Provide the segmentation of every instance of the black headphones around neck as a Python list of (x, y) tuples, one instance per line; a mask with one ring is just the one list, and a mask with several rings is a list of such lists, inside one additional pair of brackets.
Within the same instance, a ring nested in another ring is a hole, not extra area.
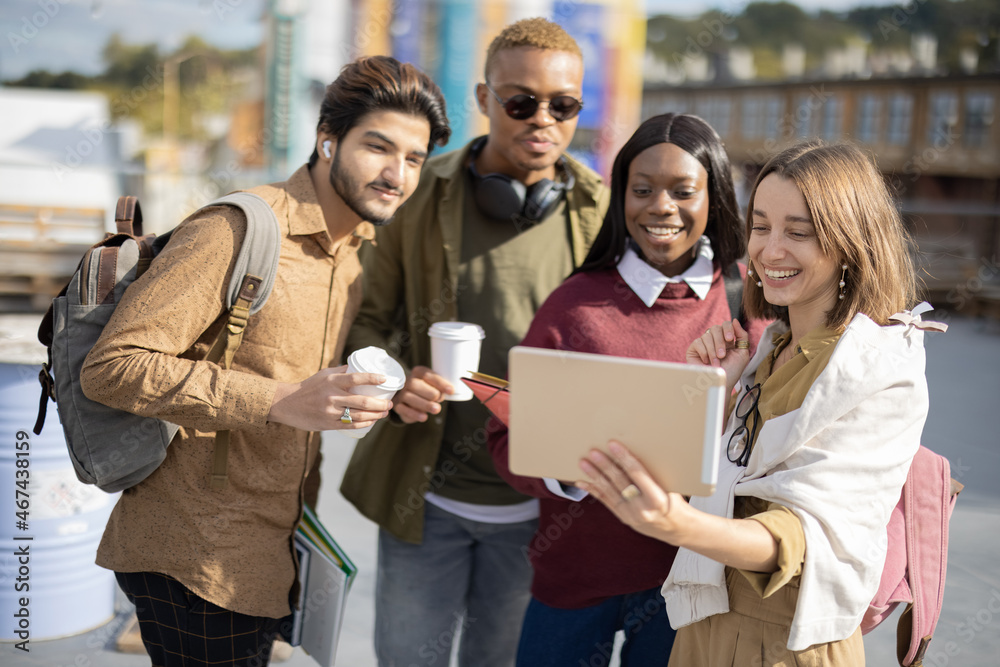
[(480, 175), (475, 167), (475, 161), (485, 145), (488, 137), (484, 136), (476, 140), (470, 148), (471, 158), (469, 169), (473, 179), (474, 200), (480, 211), (489, 217), (498, 220), (509, 220), (515, 216), (520, 216), (532, 222), (542, 221), (553, 212), (564, 194), (575, 186), (575, 178), (566, 166), (564, 157), (560, 157), (557, 166), (565, 177), (564, 181), (543, 179), (527, 187), (519, 181), (505, 174), (495, 173)]

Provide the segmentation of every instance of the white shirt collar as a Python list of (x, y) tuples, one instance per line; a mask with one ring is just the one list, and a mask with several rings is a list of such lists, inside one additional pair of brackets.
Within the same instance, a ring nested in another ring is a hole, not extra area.
[(671, 283), (686, 282), (701, 300), (705, 299), (710, 289), (714, 272), (713, 262), (714, 254), (708, 236), (702, 236), (696, 244), (696, 259), (687, 270), (678, 276), (670, 277), (666, 276), (640, 258), (631, 239), (628, 240), (625, 251), (617, 266), (619, 274), (636, 295), (649, 307), (653, 306), (666, 284)]

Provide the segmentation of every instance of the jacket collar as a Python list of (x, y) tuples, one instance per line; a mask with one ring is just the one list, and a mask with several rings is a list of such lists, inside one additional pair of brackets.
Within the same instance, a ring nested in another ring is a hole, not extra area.
[[(435, 157), (426, 163), (418, 191), (419, 199), (413, 204), (419, 207), (425, 204), (428, 198), (436, 198), (437, 223), (441, 234), (448, 279), (456, 286), (460, 259), (464, 199), (466, 195), (465, 178), (465, 165), (471, 151), (471, 147), (477, 139), (473, 139), (461, 148)], [(599, 176), (569, 155), (564, 153), (566, 165), (576, 180), (576, 186), (566, 195), (574, 268), (582, 263), (601, 225), (602, 209), (601, 198), (606, 196), (606, 191)], [(430, 187), (431, 181), (436, 183), (433, 192), (421, 192), (419, 188)]]
[[(482, 137), (477, 137), (461, 148), (442, 155), (439, 159), (428, 164), (426, 168), (436, 177), (445, 180), (464, 177), (464, 167), (471, 151), (471, 146)], [(587, 168), (568, 153), (564, 153), (563, 156), (568, 170), (573, 174), (576, 184), (570, 193), (583, 192), (591, 202), (597, 202), (597, 194), (603, 181), (599, 175)]]

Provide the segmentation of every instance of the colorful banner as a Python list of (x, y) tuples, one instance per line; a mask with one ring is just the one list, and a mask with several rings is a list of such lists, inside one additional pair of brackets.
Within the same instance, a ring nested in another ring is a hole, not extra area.
[(604, 121), (605, 91), (606, 86), (604, 25), (606, 24), (606, 9), (600, 5), (584, 4), (570, 0), (559, 0), (554, 5), (551, 20), (559, 24), (576, 40), (584, 56), (584, 65), (583, 98), (586, 103), (579, 117), (578, 127), (598, 129)]
[(409, 0), (396, 4), (391, 28), (392, 54), (398, 61), (419, 64), (421, 60), (422, 47), (421, 40), (424, 17), (426, 9), (427, 0)]
[(439, 4), (440, 12), (440, 28), (439, 65), (435, 78), (445, 97), (452, 129), (452, 137), (447, 148), (452, 149), (459, 146), (470, 138), (473, 125), (468, 101), (474, 96), (474, 84), (477, 75), (469, 66), (477, 61), (477, 51), (485, 48), (474, 39), (478, 33), (478, 13), (475, 3), (470, 0), (441, 0)]
[(305, 82), (302, 73), (300, 48), (302, 33), (297, 12), (299, 6), (293, 2), (278, 0), (272, 2), (269, 21), (271, 47), (268, 51), (267, 75), (266, 122), (268, 131), (264, 136), (270, 138), (267, 142), (268, 168), (272, 178), (279, 179), (288, 177), (292, 165), (297, 166), (302, 160), (302, 151), (294, 129), (300, 120), (302, 96)]

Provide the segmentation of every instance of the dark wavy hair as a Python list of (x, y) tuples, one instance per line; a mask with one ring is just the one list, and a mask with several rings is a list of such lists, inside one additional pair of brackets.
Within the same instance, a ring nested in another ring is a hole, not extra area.
[(646, 149), (662, 143), (674, 144), (694, 157), (705, 169), (708, 175), (709, 210), (706, 233), (711, 242), (716, 263), (725, 268), (744, 255), (746, 249), (745, 229), (737, 206), (729, 158), (718, 135), (708, 123), (695, 115), (667, 113), (653, 117), (642, 123), (618, 153), (612, 168), (610, 203), (602, 226), (585, 260), (574, 273), (600, 270), (616, 266), (624, 253), (629, 236), (625, 220), (625, 200), (628, 184), (629, 168), (633, 160)]
[[(451, 135), (444, 96), (439, 88), (431, 79), (412, 64), (402, 63), (389, 56), (372, 56), (360, 58), (344, 66), (336, 80), (327, 87), (320, 111), (317, 129), (342, 139), (367, 113), (379, 111), (396, 111), (426, 118), (430, 125), (429, 153), (435, 145), (444, 146)], [(315, 146), (308, 165), (314, 167), (319, 157)]]

